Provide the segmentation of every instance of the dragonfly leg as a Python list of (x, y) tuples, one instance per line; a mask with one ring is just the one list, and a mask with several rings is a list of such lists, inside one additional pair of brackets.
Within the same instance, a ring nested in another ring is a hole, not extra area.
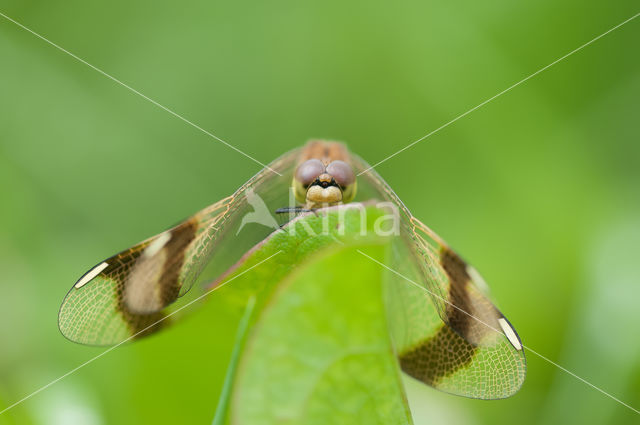
[(274, 212), (277, 214), (298, 213), (314, 212), (314, 210), (305, 208), (301, 206), (298, 206), (294, 207), (287, 207), (279, 208)]
[(288, 216), (288, 219), (284, 219), (283, 223), (279, 225), (281, 229), (284, 226), (293, 218), (300, 214), (312, 212), (317, 215), (316, 211), (312, 209), (308, 209), (301, 206), (294, 207), (288, 207), (278, 208), (275, 212), (279, 217)]

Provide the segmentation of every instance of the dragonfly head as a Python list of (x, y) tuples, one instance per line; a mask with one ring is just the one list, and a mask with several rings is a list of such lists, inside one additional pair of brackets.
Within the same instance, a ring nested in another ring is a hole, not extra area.
[(297, 201), (303, 203), (312, 208), (329, 205), (333, 205), (350, 202), (355, 197), (356, 189), (356, 178), (352, 168), (348, 163), (338, 160), (333, 161), (326, 164), (318, 159), (310, 159), (300, 164), (296, 170), (293, 181), (294, 192)]

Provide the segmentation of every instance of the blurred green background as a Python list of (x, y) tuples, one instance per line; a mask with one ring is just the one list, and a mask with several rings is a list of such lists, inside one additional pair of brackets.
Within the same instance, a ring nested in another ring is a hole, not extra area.
[[(501, 0), (492, 2), (223, 2), (33, 1), (1, 1), (1, 11), (265, 163), (314, 136), (342, 140), (373, 164), (638, 12), (638, 2), (543, 1), (526, 3)], [(640, 152), (638, 115), (640, 88), (640, 18), (619, 29), (377, 168), (416, 216), (435, 230), (485, 275), (496, 300), (528, 346), (636, 408), (640, 408)], [(80, 275), (98, 261), (157, 232), (230, 193), (260, 169), (258, 165), (0, 17), (0, 410), (103, 351), (67, 342), (57, 331), (57, 312), (64, 295)], [(118, 348), (0, 416), (0, 424), (60, 424), (211, 423), (223, 380), (238, 317), (213, 297), (196, 315), (156, 337)], [(416, 423), (466, 424), (637, 423), (640, 416), (529, 352), (527, 380), (519, 393), (509, 400), (486, 402), (449, 396), (411, 382), (407, 383)]]

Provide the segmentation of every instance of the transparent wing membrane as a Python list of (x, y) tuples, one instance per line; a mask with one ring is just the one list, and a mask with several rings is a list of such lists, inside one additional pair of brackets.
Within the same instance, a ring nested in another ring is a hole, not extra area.
[[(82, 276), (71, 289), (62, 303), (59, 314), (59, 327), (64, 336), (73, 341), (93, 345), (113, 345), (133, 336), (142, 337), (168, 324), (166, 320), (151, 326), (166, 316), (168, 307), (191, 288), (195, 282), (219, 275), (237, 261), (241, 255), (269, 234), (273, 229), (267, 226), (241, 222), (242, 217), (254, 209), (252, 194), (257, 194), (265, 203), (268, 210), (272, 211), (288, 203), (288, 187), (291, 181), (294, 166), (300, 149), (289, 152), (270, 164), (270, 168), (279, 172), (281, 176), (266, 168), (257, 174), (232, 195), (204, 209), (178, 225), (105, 260)], [(233, 243), (223, 243), (233, 236)]]
[[(373, 169), (359, 176), (360, 196), (393, 202), (400, 208), (401, 237), (394, 243), (391, 268), (398, 273), (389, 273), (388, 302), (390, 328), (402, 370), (416, 379), (445, 392), (474, 398), (491, 399), (505, 398), (515, 393), (522, 385), (526, 371), (526, 361), (519, 337), (508, 321), (489, 299), (486, 285), (475, 269), (468, 265), (436, 234), (413, 216), (389, 186)], [(353, 163), (357, 174), (368, 169), (369, 165), (354, 154)]]

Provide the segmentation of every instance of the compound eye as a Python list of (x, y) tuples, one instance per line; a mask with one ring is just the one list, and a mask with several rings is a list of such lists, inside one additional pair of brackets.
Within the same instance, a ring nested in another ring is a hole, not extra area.
[(324, 165), (320, 160), (316, 159), (311, 159), (306, 161), (299, 165), (296, 171), (295, 177), (302, 185), (307, 186), (311, 184), (319, 175), (324, 173), (325, 169)]
[(346, 187), (355, 182), (355, 175), (353, 171), (351, 166), (345, 162), (340, 160), (335, 160), (328, 165), (326, 169), (327, 173), (330, 174), (341, 187)]

